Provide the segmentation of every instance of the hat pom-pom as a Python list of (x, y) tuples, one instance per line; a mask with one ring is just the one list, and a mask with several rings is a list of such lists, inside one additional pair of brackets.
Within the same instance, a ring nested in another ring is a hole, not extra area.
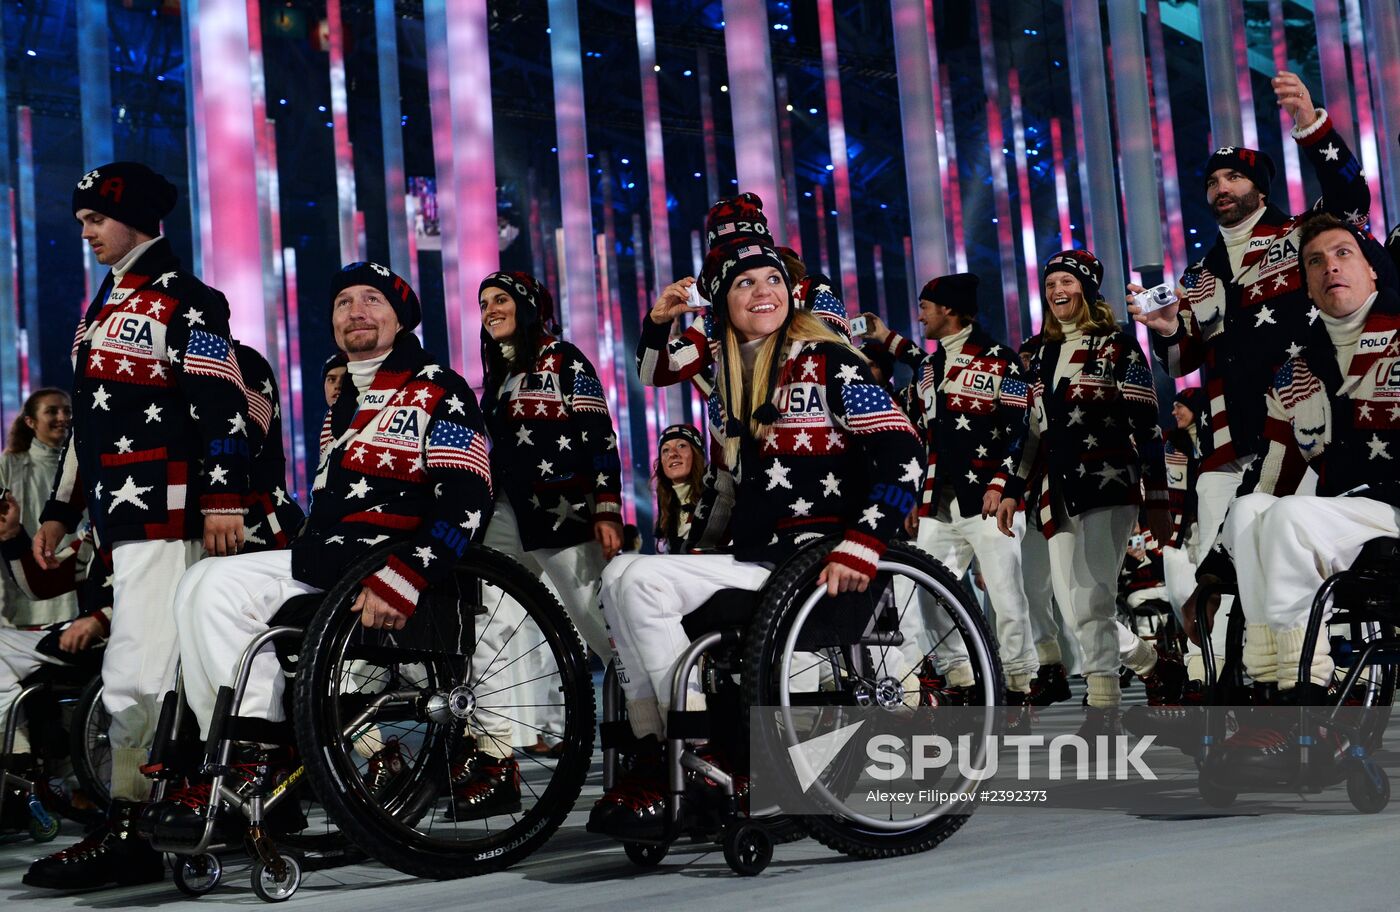
[(766, 402), (755, 410), (754, 417), (761, 425), (770, 425), (779, 419), (780, 414), (776, 407), (770, 402)]
[(730, 416), (725, 425), (725, 435), (729, 438), (736, 438), (742, 435), (744, 430), (742, 423), (736, 418)]

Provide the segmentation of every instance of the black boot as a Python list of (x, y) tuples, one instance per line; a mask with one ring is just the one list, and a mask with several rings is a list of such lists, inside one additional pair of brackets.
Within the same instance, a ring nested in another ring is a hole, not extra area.
[[(212, 785), (206, 780), (172, 791), (166, 798), (147, 807), (140, 820), (141, 831), (149, 834), (156, 844), (168, 847), (194, 847), (202, 840), (208, 816)], [(269, 748), (248, 744), (235, 745), (224, 784), (236, 789), (245, 799), (257, 793), (266, 796), (294, 769), (295, 757), (288, 748)], [(214, 839), (220, 844), (237, 844), (245, 835), (248, 823), (243, 814), (221, 799), (215, 813)], [(264, 816), (265, 826), (275, 833), (298, 832), (306, 827), (306, 821), (296, 796), (289, 796)]]
[(613, 787), (604, 793), (591, 810), (586, 828), (588, 832), (605, 835), (626, 841), (654, 842), (664, 838), (668, 786), (664, 748), (657, 737), (648, 736), (640, 740), (627, 768), (620, 772)]
[(513, 757), (503, 759), (484, 756), (479, 759), (474, 776), (464, 784), (453, 788), (453, 803), (450, 819), (457, 821), (476, 820), (498, 815), (519, 813), (521, 806), (520, 774), (517, 762)]
[(1032, 707), (1028, 700), (1028, 694), (1020, 691), (1006, 690), (1005, 695), (1005, 707), (1003, 735), (1026, 735), (1031, 733), (1033, 720)]
[(1034, 706), (1043, 707), (1071, 699), (1071, 693), (1066, 667), (1061, 663), (1041, 665), (1032, 683), (1028, 696), (1028, 703)]
[(165, 869), (161, 855), (135, 832), (134, 822), (143, 805), (114, 799), (109, 818), (75, 845), (34, 862), (23, 878), (24, 885), (49, 889), (80, 890), (112, 886), (128, 886), (162, 881)]

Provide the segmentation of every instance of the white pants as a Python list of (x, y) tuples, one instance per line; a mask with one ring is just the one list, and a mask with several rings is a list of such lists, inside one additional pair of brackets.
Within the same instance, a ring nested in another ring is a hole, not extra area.
[(177, 540), (119, 542), (112, 548), (114, 608), (109, 639), (103, 662), (104, 704), (111, 717), (109, 736), (113, 754), (111, 787), (113, 799), (145, 801), (151, 785), (140, 773), (140, 766), (146, 762), (164, 694), (173, 684), (173, 670), (178, 653), (174, 605), (177, 585), (187, 568), (196, 563), (204, 553), (202, 543)]
[[(1020, 541), (1025, 535), (1025, 515), (1021, 512), (1016, 513), (1013, 524), (1014, 537), (1004, 536), (998, 529), (995, 519), (961, 515), (957, 499), (953, 498), (950, 505), (951, 519), (946, 522), (926, 517), (919, 521), (917, 546), (942, 563), (958, 578), (965, 574), (975, 557), (980, 567), (988, 598), (994, 607), (997, 638), (1008, 690), (1026, 691), (1039, 665), (1022, 570)], [(957, 669), (969, 666), (966, 645), (955, 633), (939, 649), (940, 664), (950, 681), (962, 680)]]
[[(1357, 497), (1324, 497), (1295, 495), (1279, 498), (1266, 494), (1252, 494), (1237, 500), (1225, 525), (1224, 540), (1235, 562), (1245, 616), (1248, 623), (1267, 625), (1277, 644), (1277, 682), (1285, 690), (1297, 682), (1304, 633), (1315, 595), (1326, 578), (1351, 566), (1365, 543), (1375, 538), (1400, 536), (1400, 509), (1380, 501)], [(1334, 666), (1329, 654), (1329, 639), (1320, 634), (1310, 670), (1313, 683), (1328, 685)], [(1246, 665), (1252, 676), (1250, 649), (1246, 649)]]
[(1071, 624), (1084, 656), (1083, 673), (1091, 679), (1090, 703), (1094, 704), (1094, 677), (1113, 676), (1115, 693), (1120, 656), (1115, 625), (1118, 576), (1137, 515), (1137, 507), (1124, 505), (1091, 509), (1077, 516), (1069, 516), (1063, 526), (1049, 540), (1051, 576), (1055, 597)]
[[(742, 562), (729, 555), (635, 555), (620, 563), (616, 560), (604, 571), (602, 591), (603, 611), (612, 635), (620, 682), (626, 695), (633, 731), (639, 736), (664, 734), (664, 716), (670, 705), (673, 668), (691, 641), (682, 627), (682, 618), (701, 607), (717, 591), (733, 588), (759, 590), (772, 571), (758, 564)], [(699, 683), (691, 680), (687, 705), (700, 696)]]
[[(292, 552), (284, 550), (205, 559), (188, 571), (180, 581), (175, 607), (185, 699), (200, 725), (201, 738), (207, 736), (219, 687), (233, 685), (238, 661), (247, 645), (259, 634), (267, 630), (278, 610), (292, 597), (322, 591), (292, 577)], [(255, 656), (238, 715), (278, 722), (285, 718), (282, 706), (283, 674), (271, 642)]]
[(600, 656), (608, 656), (611, 650), (604, 620), (597, 606), (597, 596), (604, 565), (601, 547), (597, 542), (588, 542), (564, 548), (542, 548), (526, 551), (520, 538), (516, 516), (508, 501), (502, 498), (495, 501), (495, 509), (483, 541), (484, 545), (509, 555), (538, 577), (548, 577), (563, 606), (587, 646)]
[[(0, 733), (6, 723), (12, 706), (22, 690), (20, 682), (35, 672), (44, 664), (60, 664), (56, 659), (38, 651), (36, 647), (46, 634), (44, 630), (22, 630), (9, 627), (0, 627)], [(25, 747), (24, 730), (16, 729), (15, 753), (24, 753)]]
[(1078, 644), (1055, 601), (1050, 571), (1048, 540), (1040, 531), (1028, 528), (1021, 541), (1022, 554), (1023, 587), (1030, 606), (1030, 620), (1040, 665), (1063, 664), (1068, 675), (1078, 674), (1082, 664), (1082, 656)]

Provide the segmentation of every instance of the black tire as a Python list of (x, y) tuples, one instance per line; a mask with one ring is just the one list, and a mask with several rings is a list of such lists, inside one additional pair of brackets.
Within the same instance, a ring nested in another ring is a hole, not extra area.
[[(383, 565), (388, 550), (376, 551), (346, 572), (342, 582), (329, 592), (305, 634), (294, 696), (300, 710), (295, 721), (298, 744), (316, 795), (322, 796), (328, 816), (352, 842), (370, 856), (405, 873), (439, 880), (478, 875), (507, 868), (542, 846), (568, 815), (578, 798), (591, 761), (595, 728), (594, 695), (581, 641), (558, 602), (539, 580), (506, 555), (483, 547), (472, 547), (457, 568), (457, 584), (464, 594), (481, 582), (503, 593), (523, 608), (555, 662), (565, 718), (560, 739), (566, 746), (560, 758), (542, 760), (517, 752), (517, 761), (529, 771), (548, 773), (548, 784), (523, 784), (521, 796), (534, 802), (517, 814), (505, 815), (510, 825), (490, 828), (479, 834), (448, 819), (438, 808), (441, 798), (450, 798), (452, 755), (461, 742), (463, 723), (434, 721), (426, 712), (428, 694), (481, 685), (469, 680), (471, 656), (449, 655), (418, 659), (426, 684), (412, 721), (423, 740), (410, 770), (388, 788), (369, 791), (358, 768), (353, 746), (344, 735), (342, 712), (351, 713), (364, 705), (363, 695), (341, 694), (338, 668), (359, 618), (347, 610), (363, 579)], [(419, 609), (437, 611), (474, 611), (473, 606), (450, 600)], [(496, 616), (489, 608), (485, 624)]]
[[(744, 687), (746, 707), (777, 705), (778, 699), (776, 677), (788, 633), (804, 600), (812, 590), (833, 541), (806, 548), (777, 569), (765, 585), (759, 608), (746, 635), (744, 657)], [(861, 858), (884, 858), (921, 853), (935, 848), (964, 825), (975, 805), (967, 804), (967, 813), (949, 813), (905, 830), (875, 830), (844, 816), (801, 815), (795, 818), (817, 841), (844, 854)], [(975, 669), (982, 658), (991, 675), (981, 675), (976, 687), (992, 703), (998, 703), (1005, 689), (999, 656), (980, 609), (947, 568), (910, 544), (895, 542), (887, 548), (881, 564), (921, 571), (941, 589), (941, 598), (955, 600), (962, 609), (961, 617), (951, 608), (948, 613), (965, 642)]]
[(97, 806), (97, 814), (105, 819), (111, 802), (110, 790), (111, 750), (108, 735), (110, 717), (103, 704), (103, 689), (101, 676), (97, 675), (83, 690), (74, 707), (70, 728), (70, 753), (74, 774), (87, 797)]
[(1211, 779), (1206, 770), (1202, 770), (1197, 783), (1198, 793), (1204, 803), (1213, 808), (1226, 809), (1233, 805), (1238, 795), (1238, 790), (1218, 783)]
[(738, 823), (726, 832), (723, 839), (723, 853), (726, 861), (732, 871), (740, 876), (757, 876), (771, 863), (774, 846), (768, 832), (762, 827), (752, 823)]
[(179, 892), (190, 897), (199, 897), (207, 894), (219, 886), (222, 875), (222, 865), (218, 856), (209, 852), (199, 856), (177, 856), (171, 866), (174, 884)]
[(627, 858), (634, 864), (640, 867), (649, 868), (658, 866), (668, 854), (669, 846), (664, 844), (625, 842), (623, 846)]
[(302, 874), (300, 865), (295, 857), (283, 854), (282, 859), (285, 869), (281, 878), (276, 878), (267, 864), (260, 859), (254, 862), (250, 874), (252, 888), (256, 895), (266, 902), (273, 903), (286, 901), (296, 893), (300, 886)]
[(1391, 795), (1390, 781), (1386, 772), (1379, 765), (1371, 764), (1371, 770), (1361, 763), (1356, 763), (1348, 773), (1346, 783), (1349, 800), (1358, 811), (1365, 814), (1375, 814), (1385, 809), (1389, 802)]

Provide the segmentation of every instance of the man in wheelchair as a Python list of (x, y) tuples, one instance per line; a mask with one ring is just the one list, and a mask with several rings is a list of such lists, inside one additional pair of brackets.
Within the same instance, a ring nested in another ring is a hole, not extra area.
[[(775, 565), (824, 535), (841, 536), (826, 558), (820, 579), (830, 593), (865, 591), (888, 544), (913, 506), (924, 471), (921, 443), (910, 422), (873, 378), (865, 358), (811, 314), (791, 306), (791, 279), (765, 231), (724, 239), (707, 256), (699, 286), (712, 304), (718, 345), (717, 378), (710, 405), (714, 446), (723, 455), (710, 469), (689, 541), (723, 544), (723, 552), (649, 556), (609, 565), (602, 580), (603, 608), (613, 639), (632, 730), (638, 740), (630, 770), (595, 804), (587, 828), (628, 840), (656, 838), (663, 825), (666, 790), (662, 746), (669, 711), (702, 710), (704, 698), (693, 683), (685, 706), (671, 707), (671, 671), (690, 642), (682, 622), (721, 589), (761, 589)], [(675, 317), (698, 310), (687, 304), (687, 289), (680, 283), (667, 289), (644, 322), (638, 358), (640, 364), (669, 364), (668, 375), (682, 376), (684, 366), (704, 361), (690, 333), (671, 344), (669, 328)], [(718, 479), (732, 477), (733, 502), (721, 494)], [(744, 771), (735, 770), (735, 794), (742, 796)]]
[[(1326, 213), (1309, 218), (1300, 232), (1300, 257), (1312, 305), (1310, 334), (1294, 346), (1295, 355), (1278, 370), (1268, 394), (1267, 446), (1254, 489), (1230, 506), (1222, 539), (1235, 564), (1241, 601), (1248, 627), (1244, 665), (1256, 686), (1256, 704), (1317, 705), (1325, 700), (1334, 669), (1327, 636), (1319, 637), (1310, 668), (1300, 668), (1313, 598), (1327, 577), (1350, 566), (1369, 540), (1400, 535), (1400, 384), (1400, 299), (1394, 267), (1376, 240)], [(1263, 769), (1290, 762), (1292, 754), (1281, 749), (1289, 735), (1265, 725), (1246, 727), (1225, 743), (1223, 759)], [(1317, 496), (1292, 495), (1305, 467), (1313, 468), (1318, 475)]]
[[(204, 738), (209, 734), (218, 688), (231, 684), (240, 655), (291, 597), (327, 591), (368, 551), (394, 538), (400, 542), (384, 565), (361, 581), (363, 586), (352, 607), (367, 629), (401, 630), (426, 590), (446, 579), (469, 544), (480, 540), (492, 504), (487, 447), (475, 397), (465, 380), (427, 355), (411, 331), (420, 322), (420, 301), (406, 281), (379, 264), (361, 262), (344, 267), (332, 282), (331, 319), (336, 344), (349, 358), (341, 393), (324, 421), (310, 516), (288, 550), (203, 560), (184, 576), (175, 600), (184, 694)], [(283, 722), (283, 675), (271, 644), (255, 658), (239, 717)], [(207, 784), (180, 790), (152, 808), (145, 821), (159, 839), (201, 830), (210, 790)], [(275, 759), (265, 743), (243, 742), (232, 761), (260, 779), (275, 778)]]

